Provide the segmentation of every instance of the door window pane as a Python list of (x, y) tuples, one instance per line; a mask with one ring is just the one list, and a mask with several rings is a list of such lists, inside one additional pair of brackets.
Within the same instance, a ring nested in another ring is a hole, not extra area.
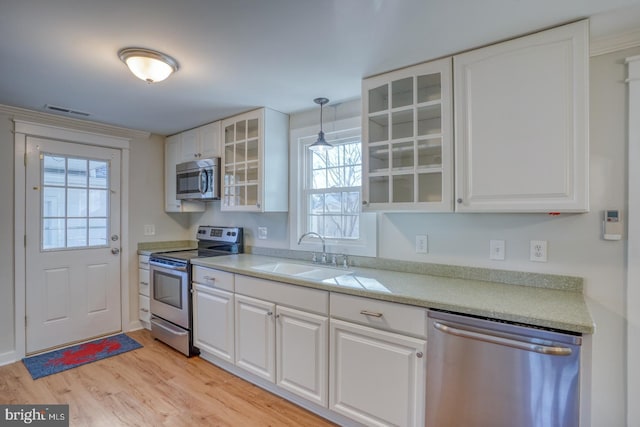
[(108, 247), (109, 201), (109, 176), (110, 166), (108, 161), (68, 157), (52, 154), (42, 154), (41, 161), (42, 190), (41, 195), (41, 249), (46, 250), (87, 247)]

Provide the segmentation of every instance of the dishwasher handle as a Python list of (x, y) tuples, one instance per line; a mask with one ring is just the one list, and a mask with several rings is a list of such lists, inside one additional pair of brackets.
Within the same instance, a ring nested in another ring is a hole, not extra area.
[(468, 338), (486, 342), (538, 353), (547, 355), (558, 356), (568, 356), (572, 354), (572, 349), (567, 347), (542, 345), (513, 339), (506, 338), (488, 333), (488, 330), (481, 333), (469, 330), (454, 327), (438, 322), (434, 322), (434, 327), (438, 330), (444, 333), (464, 338)]

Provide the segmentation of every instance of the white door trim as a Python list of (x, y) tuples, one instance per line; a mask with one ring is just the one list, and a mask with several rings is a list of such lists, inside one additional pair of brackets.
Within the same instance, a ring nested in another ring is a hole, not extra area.
[(635, 426), (640, 418), (640, 408), (637, 404), (640, 394), (640, 309), (637, 304), (640, 300), (640, 266), (637, 262), (640, 258), (640, 221), (635, 220), (640, 214), (640, 120), (637, 120), (640, 116), (640, 56), (636, 56), (625, 59), (628, 66), (628, 147), (628, 217), (627, 276), (627, 297), (626, 301), (627, 337), (627, 426)]
[(14, 175), (14, 271), (15, 278), (14, 293), (14, 302), (15, 318), (14, 322), (15, 350), (14, 360), (20, 360), (25, 356), (26, 346), (26, 330), (25, 326), (26, 304), (26, 256), (24, 247), (26, 194), (25, 181), (26, 168), (25, 163), (26, 141), (27, 136), (34, 136), (62, 140), (68, 142), (99, 146), (120, 149), (122, 154), (121, 183), (121, 264), (120, 282), (121, 286), (121, 323), (124, 332), (130, 329), (129, 308), (130, 304), (129, 289), (129, 227), (128, 207), (129, 189), (130, 139), (112, 136), (19, 120), (14, 120), (14, 142), (15, 146)]

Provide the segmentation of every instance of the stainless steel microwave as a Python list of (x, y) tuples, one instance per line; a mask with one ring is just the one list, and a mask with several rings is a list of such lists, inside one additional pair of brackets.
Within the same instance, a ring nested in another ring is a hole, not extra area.
[(181, 163), (176, 165), (176, 198), (180, 200), (216, 200), (220, 199), (220, 158), (209, 158)]

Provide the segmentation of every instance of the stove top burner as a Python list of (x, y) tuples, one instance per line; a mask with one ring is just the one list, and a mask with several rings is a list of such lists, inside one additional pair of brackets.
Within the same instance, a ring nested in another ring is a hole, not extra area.
[(198, 249), (164, 252), (160, 252), (151, 254), (150, 261), (160, 262), (169, 261), (170, 263), (184, 266), (188, 265), (190, 260), (196, 258), (211, 257), (243, 253), (243, 229), (239, 227), (225, 227), (199, 226), (197, 234), (198, 244)]

